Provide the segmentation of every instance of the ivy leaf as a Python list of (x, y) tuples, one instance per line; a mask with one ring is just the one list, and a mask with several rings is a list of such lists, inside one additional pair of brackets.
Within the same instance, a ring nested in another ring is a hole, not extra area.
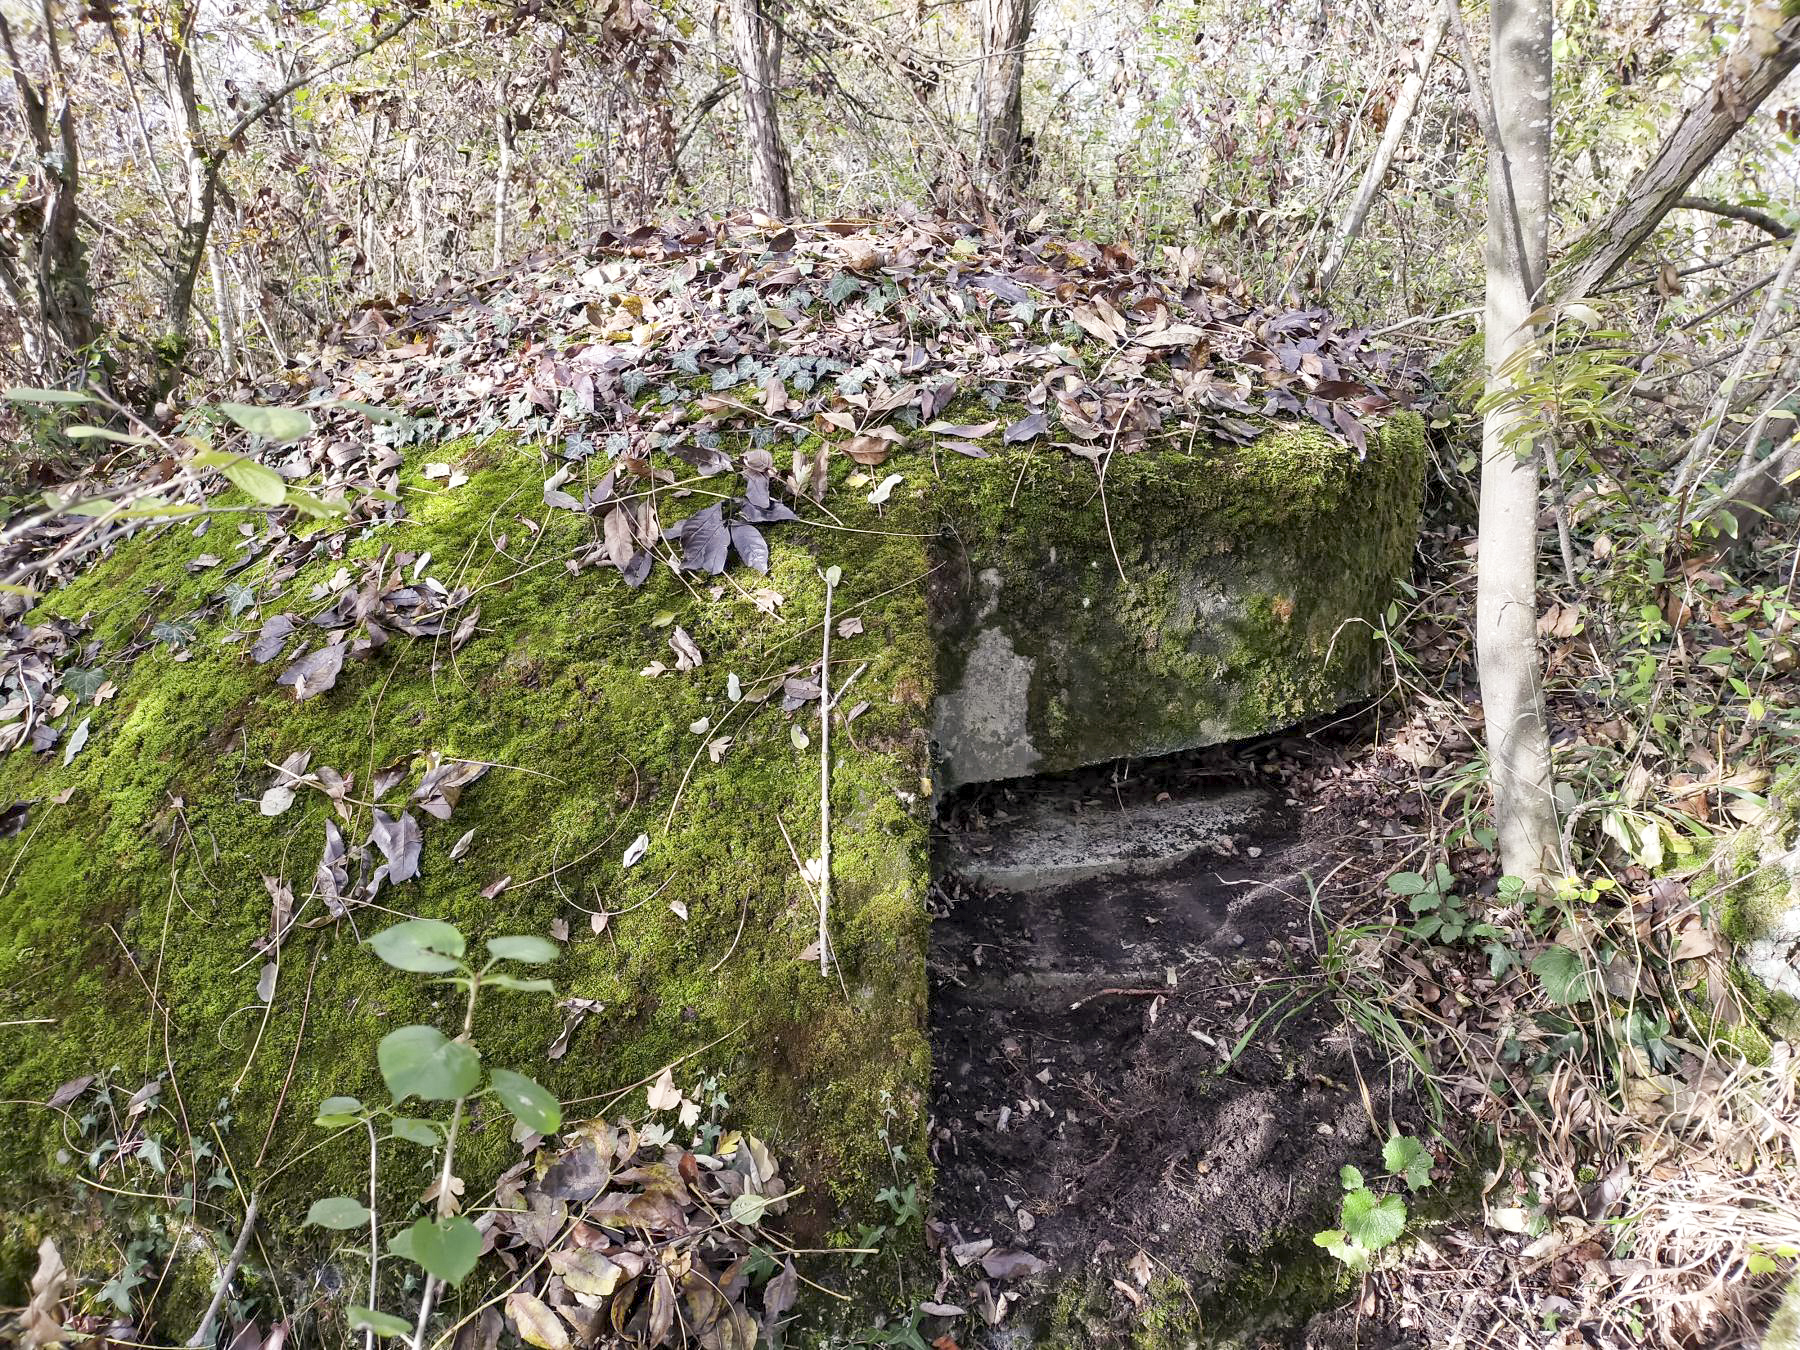
[(430, 1274), (451, 1285), (459, 1285), (474, 1268), (481, 1251), (482, 1235), (472, 1222), (461, 1216), (442, 1220), (419, 1219), (390, 1245), (391, 1249), (416, 1263)]
[(436, 920), (412, 919), (389, 927), (366, 940), (366, 944), (387, 964), (397, 969), (418, 973), (442, 973), (457, 970), (465, 951), (464, 937), (454, 926)]
[(72, 668), (63, 675), (62, 688), (78, 702), (92, 702), (95, 694), (108, 682), (104, 668), (97, 667), (89, 669)]
[(1383, 1151), (1383, 1162), (1390, 1174), (1402, 1177), (1410, 1190), (1417, 1191), (1429, 1185), (1434, 1160), (1430, 1152), (1416, 1138), (1395, 1134), (1386, 1141)]
[(528, 936), (506, 936), (490, 939), (486, 945), (490, 954), (496, 958), (535, 964), (545, 964), (557, 960), (561, 953), (560, 947), (548, 938)]
[(1552, 945), (1531, 962), (1531, 972), (1537, 976), (1551, 1000), (1560, 1005), (1569, 1005), (1591, 1001), (1593, 994), (1591, 982), (1579, 955), (1567, 947)]
[(448, 1101), (467, 1096), (478, 1086), (480, 1075), (479, 1057), (472, 1047), (449, 1039), (434, 1027), (419, 1024), (398, 1029), (384, 1037), (378, 1047), (378, 1066), (396, 1103), (414, 1096), (427, 1101)]
[(1358, 1189), (1345, 1195), (1339, 1219), (1344, 1233), (1352, 1240), (1370, 1251), (1377, 1251), (1390, 1245), (1398, 1239), (1404, 1231), (1407, 1215), (1405, 1202), (1397, 1195), (1377, 1199), (1373, 1193), (1365, 1189)]
[(235, 618), (256, 605), (256, 593), (253, 587), (240, 583), (234, 582), (227, 585), (221, 593), (227, 602), (229, 616)]
[(559, 1128), (562, 1119), (560, 1104), (556, 1098), (535, 1081), (521, 1074), (506, 1069), (494, 1069), (490, 1075), (491, 1087), (507, 1110), (521, 1123), (540, 1134), (552, 1134)]
[(322, 1198), (313, 1202), (306, 1218), (306, 1224), (336, 1230), (347, 1230), (367, 1224), (370, 1218), (370, 1211), (359, 1201), (350, 1197), (336, 1196)]

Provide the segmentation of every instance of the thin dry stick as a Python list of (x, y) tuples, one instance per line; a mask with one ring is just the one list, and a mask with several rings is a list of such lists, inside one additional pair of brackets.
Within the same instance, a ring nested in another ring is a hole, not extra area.
[(210, 1342), (213, 1326), (243, 1259), (258, 1216), (258, 1199), (253, 1193), (248, 1200), (244, 1221), (233, 1249), (221, 1274), (220, 1282), (207, 1309), (200, 1325), (187, 1342), (190, 1347), (202, 1346)]
[(264, 1161), (285, 1101), (286, 1094), (291, 1084), (304, 1041), (304, 1035), (310, 1010), (310, 1000), (316, 968), (323, 947), (315, 947), (304, 996), (301, 1016), (292, 1057), (273, 1110), (254, 1167), (260, 1169)]
[[(786, 830), (785, 824), (778, 812), (775, 817), (803, 885), (817, 905), (819, 896), (816, 889), (809, 878), (790, 833)], [(840, 987), (847, 1002), (849, 998), (847, 985), (840, 965), (837, 970)]]
[(821, 793), (820, 802), (821, 820), (818, 941), (821, 975), (828, 979), (831, 969), (828, 928), (828, 917), (830, 890), (830, 753), (829, 734), (832, 706), (829, 688), (829, 655), (831, 631), (831, 614), (838, 569), (834, 567), (824, 573), (826, 588), (824, 612), (820, 679)]
[[(1669, 496), (1680, 498), (1691, 480), (1706, 472), (1705, 461), (1726, 421), (1732, 396), (1748, 370), (1778, 310), (1800, 262), (1800, 231), (1795, 239), (1755, 320), (1750, 334), (1720, 387), (1710, 414), (1693, 446), (1683, 460), (1669, 489)], [(1754, 453), (1751, 446), (1746, 448), (1746, 454)]]

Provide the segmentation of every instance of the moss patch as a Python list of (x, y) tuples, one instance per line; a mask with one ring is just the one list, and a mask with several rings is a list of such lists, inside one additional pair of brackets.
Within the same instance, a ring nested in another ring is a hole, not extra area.
[(1407, 414), (1394, 418), (1375, 439), (1367, 462), (1314, 426), (1283, 427), (1242, 448), (1201, 444), (1188, 450), (1115, 457), (1102, 487), (1092, 465), (1064, 453), (1041, 450), (944, 464), (944, 506), (953, 543), (932, 596), (941, 631), (940, 684), (960, 698), (965, 685), (994, 680), (996, 642), (1026, 701), (1022, 723), (1036, 760), (1013, 771), (1056, 771), (1121, 755), (1154, 753), (1258, 734), (1337, 707), (1369, 686), (1377, 658), (1372, 628), (1408, 567), (1416, 535), (1423, 469), (1422, 423)]
[[(594, 540), (591, 519), (541, 506), (542, 456), (504, 437), (434, 447), (408, 461), (405, 520), (357, 536), (320, 531), (312, 557), (278, 584), (259, 562), (228, 581), (253, 588), (255, 608), (223, 616), (224, 569), (190, 567), (203, 552), (234, 557), (233, 520), (141, 533), (47, 601), (36, 617), (78, 620), (119, 692), (91, 710), (92, 738), (70, 763), (21, 751), (0, 761), (0, 794), (35, 803), (29, 825), (0, 848), (0, 1090), (4, 1276), (18, 1291), (47, 1224), (85, 1275), (142, 1267), (140, 1333), (186, 1336), (253, 1188), (263, 1203), (262, 1255), (286, 1286), (249, 1285), (269, 1300), (346, 1283), (356, 1260), (301, 1223), (311, 1199), (365, 1185), (367, 1153), (353, 1137), (320, 1147), (312, 1110), (332, 1093), (384, 1100), (373, 1047), (391, 1027), (425, 1020), (449, 1029), (459, 1012), (435, 985), (387, 971), (357, 940), (403, 914), (448, 919), (472, 939), (568, 924), (572, 936), (552, 974), (560, 994), (597, 1004), (555, 1062), (545, 1057), (565, 1018), (544, 995), (496, 995), (476, 1019), (485, 1061), (538, 1076), (576, 1113), (680, 1059), (682, 1082), (715, 1077), (730, 1123), (761, 1134), (811, 1199), (790, 1226), (804, 1243), (846, 1243), (884, 1215), (892, 1143), (921, 1160), (929, 1063), (924, 974), (930, 707), (940, 680), (959, 676), (957, 647), (934, 648), (931, 623), (971, 603), (973, 578), (990, 565), (1047, 583), (1008, 608), (1007, 629), (1063, 687), (1117, 685), (1104, 719), (1140, 744), (1189, 743), (1198, 723), (1261, 730), (1331, 705), (1370, 672), (1368, 633), (1339, 631), (1347, 614), (1376, 614), (1411, 548), (1421, 456), (1417, 419), (1395, 418), (1364, 464), (1320, 432), (1284, 428), (1250, 446), (1122, 456), (1108, 474), (1109, 546), (1092, 469), (1054, 449), (943, 459), (931, 484), (920, 456), (899, 464), (909, 481), (878, 511), (834, 463), (836, 527), (772, 526), (770, 576), (678, 577), (662, 566), (635, 592), (608, 569), (571, 573), (565, 562)], [(330, 805), (314, 793), (271, 820), (256, 805), (278, 762), (297, 749), (356, 779), (346, 837), (367, 837), (374, 771), (408, 761), (410, 791), (428, 754), (492, 763), (445, 823), (424, 818), (423, 874), (345, 920), (299, 928), (286, 944), (267, 1017), (255, 993), (272, 903), (265, 878), (292, 886), (306, 922), (327, 918), (310, 891)], [(430, 575), (477, 592), (481, 630), (466, 646), (398, 638), (298, 705), (246, 650), (264, 616), (325, 608), (334, 576), (386, 550), (431, 557)], [(843, 567), (835, 618), (860, 618), (862, 634), (834, 641), (834, 672), (869, 709), (837, 734), (832, 782), (833, 930), (845, 987), (802, 958), (818, 922), (780, 826), (803, 854), (817, 851), (819, 750), (791, 739), (796, 725), (816, 737), (816, 712), (727, 697), (728, 674), (747, 687), (817, 663), (826, 566)], [(1119, 753), (1048, 692), (1030, 710), (1033, 741), (1066, 764)], [(504, 1115), (478, 1110), (457, 1167), (477, 1196), (517, 1155)], [(424, 1152), (388, 1151), (388, 1217), (411, 1218), (428, 1175)], [(112, 1105), (67, 1114), (31, 1104), (88, 1072), (108, 1076)], [(706, 659), (697, 671), (645, 678), (680, 624)], [(1222, 628), (1192, 578), (1248, 600)], [(135, 1126), (123, 1118), (126, 1097), (160, 1077), (159, 1102)], [(422, 479), (427, 458), (470, 474), (452, 491)], [(698, 494), (661, 502), (665, 524), (714, 499)], [(640, 830), (653, 842), (629, 870), (620, 857)], [(764, 586), (784, 597), (771, 614), (753, 595)], [(733, 743), (716, 765), (704, 746), (722, 735)]]
[[(343, 562), (320, 555), (240, 622), (205, 618), (180, 652), (149, 636), (151, 624), (191, 613), (225, 581), (186, 563), (220, 543), (179, 524), (140, 536), (46, 603), (44, 613), (87, 618), (120, 693), (92, 711), (92, 739), (70, 764), (21, 752), (0, 763), (0, 793), (38, 801), (26, 830), (0, 845), (0, 1021), (53, 1020), (0, 1028), (6, 1208), (21, 1239), (37, 1213), (116, 1203), (53, 1161), (121, 1136), (106, 1112), (90, 1132), (39, 1103), (74, 1075), (111, 1071), (117, 1101), (160, 1075), (162, 1104), (147, 1124), (172, 1174), (187, 1178), (190, 1136), (229, 1153), (228, 1173), (262, 1192), (267, 1255), (299, 1272), (323, 1244), (299, 1225), (313, 1197), (359, 1189), (367, 1155), (353, 1138), (282, 1167), (323, 1135), (309, 1123), (318, 1100), (338, 1092), (384, 1101), (373, 1046), (389, 1028), (418, 1020), (452, 1026), (450, 1000), (420, 978), (391, 973), (356, 942), (395, 917), (376, 908), (296, 934), (285, 946), (272, 1011), (263, 1027), (252, 944), (270, 929), (269, 876), (307, 897), (329, 807), (314, 793), (274, 820), (256, 808), (274, 763), (302, 748), (367, 787), (377, 767), (431, 753), (494, 763), (446, 823), (427, 819), (421, 880), (381, 891), (381, 906), (456, 922), (472, 939), (568, 923), (573, 936), (552, 974), (561, 994), (600, 1002), (557, 1062), (545, 1058), (565, 1019), (544, 995), (496, 995), (477, 1018), (476, 1039), (487, 1063), (524, 1069), (573, 1102), (612, 1092), (710, 1044), (681, 1074), (717, 1074), (735, 1123), (763, 1135), (814, 1200), (801, 1235), (828, 1241), (889, 1180), (883, 1093), (899, 1105), (902, 1135), (922, 1132), (926, 828), (920, 794), (933, 663), (920, 584), (926, 568), (916, 503), (897, 502), (883, 519), (846, 492), (845, 522), (887, 534), (772, 527), (769, 586), (786, 598), (772, 616), (750, 599), (764, 580), (740, 569), (726, 583), (659, 570), (635, 593), (609, 570), (570, 575), (562, 561), (588, 540), (588, 521), (536, 505), (544, 469), (536, 451), (503, 442), (437, 447), (431, 457), (480, 467), (461, 488), (411, 497), (407, 520), (351, 544), (349, 559), (390, 548), (434, 555), (433, 574), (479, 589), (482, 633), (453, 657), (446, 643), (400, 639), (344, 672), (335, 689), (299, 705), (237, 642), (266, 614), (295, 608)], [(842, 564), (837, 613), (862, 617), (864, 635), (836, 644), (870, 706), (834, 757), (833, 926), (849, 996), (801, 956), (818, 924), (776, 820), (805, 852), (817, 851), (819, 752), (796, 748), (779, 702), (731, 704), (725, 686), (816, 663), (823, 596), (819, 568)], [(518, 1155), (502, 1116), (479, 1112), (459, 1169), (476, 1191)], [(221, 1166), (203, 1159), (197, 1227), (232, 1232), (242, 1201), (205, 1183)], [(697, 671), (645, 679), (639, 670), (669, 652), (672, 623), (685, 626), (707, 659)], [(156, 1193), (160, 1174), (140, 1156), (86, 1172), (89, 1183)], [(415, 1208), (426, 1161), (419, 1150), (392, 1156), (394, 1216)], [(640, 830), (653, 838), (645, 860), (626, 871), (620, 857)], [(719, 734), (734, 740), (717, 766), (701, 748)], [(28, 1243), (11, 1242), (8, 1273), (19, 1280)], [(345, 835), (365, 837), (370, 813), (359, 807)], [(467, 856), (450, 861), (453, 841), (473, 829)], [(624, 912), (595, 936), (589, 914)], [(489, 901), (479, 891), (507, 875), (514, 883)], [(709, 500), (666, 503), (666, 519)], [(102, 1249), (93, 1258), (102, 1274), (120, 1258)]]

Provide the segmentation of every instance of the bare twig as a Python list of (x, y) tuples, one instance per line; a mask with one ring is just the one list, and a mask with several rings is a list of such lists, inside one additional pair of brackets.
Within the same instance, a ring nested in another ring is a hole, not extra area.
[(820, 681), (820, 736), (821, 740), (820, 835), (819, 918), (818, 939), (821, 976), (829, 977), (831, 967), (828, 926), (830, 890), (830, 726), (832, 703), (829, 686), (829, 674), (832, 607), (838, 569), (832, 568), (824, 573), (826, 589), (824, 611)]
[(227, 1262), (221, 1273), (219, 1284), (199, 1326), (186, 1343), (190, 1347), (202, 1346), (210, 1342), (213, 1327), (245, 1254), (257, 1220), (259, 1204), (258, 1198), (254, 1193), (249, 1197), (243, 1223)]

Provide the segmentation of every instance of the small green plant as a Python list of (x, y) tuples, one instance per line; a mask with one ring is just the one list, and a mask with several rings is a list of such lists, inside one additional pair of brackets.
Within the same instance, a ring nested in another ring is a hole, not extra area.
[[(909, 1160), (904, 1146), (894, 1141), (893, 1130), (899, 1119), (899, 1112), (891, 1091), (884, 1089), (881, 1094), (883, 1120), (876, 1133), (888, 1155), (894, 1183), (877, 1193), (877, 1200), (888, 1205), (891, 1215), (889, 1222), (862, 1226), (856, 1244), (859, 1248), (874, 1249), (913, 1222), (923, 1218), (917, 1183), (904, 1181), (903, 1171)], [(852, 1267), (859, 1267), (868, 1259), (865, 1251), (852, 1258)]]
[(1475, 920), (1468, 912), (1466, 902), (1455, 890), (1455, 877), (1444, 863), (1439, 862), (1430, 874), (1399, 872), (1389, 877), (1386, 884), (1392, 894), (1404, 898), (1415, 919), (1407, 930), (1411, 936), (1427, 941), (1435, 940), (1448, 945), (1477, 941), (1497, 941), (1504, 936), (1501, 930), (1491, 924)]
[[(1341, 1203), (1339, 1228), (1317, 1232), (1313, 1241), (1351, 1269), (1365, 1268), (1376, 1253), (1394, 1244), (1403, 1234), (1408, 1218), (1406, 1202), (1398, 1192), (1379, 1197), (1367, 1184), (1361, 1171), (1348, 1163), (1340, 1169), (1340, 1182), (1345, 1192)], [(1383, 1164), (1390, 1177), (1404, 1183), (1409, 1193), (1429, 1187), (1434, 1157), (1418, 1139), (1395, 1132), (1383, 1147)]]
[[(481, 1095), (493, 1096), (530, 1134), (551, 1134), (562, 1125), (558, 1099), (532, 1079), (508, 1069), (490, 1069), (483, 1089), (480, 1056), (472, 1041), (473, 1017), (481, 991), (548, 992), (554, 987), (548, 979), (520, 977), (496, 968), (505, 963), (548, 965), (561, 953), (556, 943), (537, 936), (500, 936), (487, 941), (488, 960), (478, 967), (465, 960), (466, 942), (460, 930), (441, 921), (414, 918), (389, 927), (366, 941), (378, 957), (396, 970), (441, 976), (440, 982), (466, 991), (462, 1032), (453, 1040), (429, 1024), (402, 1027), (386, 1035), (377, 1048), (377, 1063), (393, 1100), (389, 1106), (368, 1106), (352, 1096), (331, 1096), (320, 1105), (315, 1124), (332, 1130), (362, 1126), (369, 1140), (369, 1189), (367, 1203), (350, 1196), (329, 1196), (313, 1202), (306, 1222), (332, 1230), (369, 1230), (369, 1305), (350, 1308), (351, 1329), (364, 1331), (369, 1345), (376, 1336), (423, 1336), (436, 1298), (444, 1285), (459, 1286), (476, 1265), (484, 1239), (472, 1221), (455, 1213), (454, 1152), (468, 1101)], [(380, 1144), (395, 1141), (443, 1151), (435, 1185), (436, 1217), (423, 1217), (389, 1239), (387, 1252), (422, 1268), (426, 1277), (415, 1325), (375, 1307), (379, 1299), (380, 1224), (377, 1209)], [(401, 1106), (415, 1098), (424, 1103), (450, 1103), (448, 1123), (401, 1114)]]

